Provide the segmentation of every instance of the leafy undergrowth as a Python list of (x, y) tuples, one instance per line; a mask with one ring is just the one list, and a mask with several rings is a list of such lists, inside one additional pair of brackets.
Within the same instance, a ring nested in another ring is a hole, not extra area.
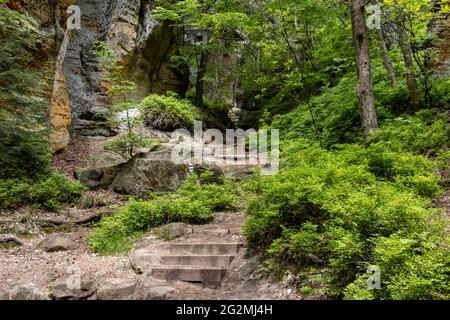
[(60, 174), (52, 174), (38, 178), (36, 181), (23, 178), (0, 180), (0, 208), (10, 208), (25, 205), (31, 205), (36, 207), (54, 211), (63, 207), (63, 206), (73, 204), (81, 195), (84, 190), (83, 186), (77, 182), (70, 181), (64, 176)]
[(233, 210), (238, 206), (238, 195), (236, 187), (232, 181), (227, 180), (211, 183), (209, 173), (204, 173), (199, 179), (194, 175), (189, 177), (177, 192), (163, 195), (155, 195), (151, 200), (142, 200), (130, 199), (126, 205), (118, 210), (115, 214), (102, 220), (95, 228), (89, 238), (90, 248), (95, 252), (102, 254), (110, 254), (123, 253), (130, 250), (134, 242), (142, 236), (148, 229), (172, 222), (184, 222), (190, 224), (203, 224), (212, 221), (214, 211)]
[(143, 114), (145, 124), (150, 127), (164, 131), (171, 131), (180, 128), (193, 128), (195, 120), (200, 119), (200, 112), (189, 100), (181, 99), (173, 95), (162, 95), (152, 94), (143, 99), (140, 104), (140, 108)]
[[(450, 299), (450, 263), (448, 227), (448, 219), (440, 210), (430, 207), (432, 200), (443, 191), (436, 162), (420, 154), (437, 155), (442, 154), (442, 147), (448, 145), (447, 123), (440, 117), (431, 117), (431, 111), (424, 111), (415, 116), (404, 116), (386, 123), (373, 139), (370, 147), (366, 149), (358, 144), (334, 145), (329, 151), (304, 139), (282, 141), (284, 167), (277, 175), (257, 178), (249, 184), (255, 195), (246, 208), (248, 220), (243, 228), (251, 249), (266, 252), (265, 270), (274, 275), (281, 276), (287, 272), (293, 272), (300, 276), (300, 287), (314, 295), (316, 289), (308, 281), (308, 269), (320, 277), (321, 286), (316, 290), (324, 290), (331, 297), (351, 299)], [(373, 264), (381, 269), (381, 290), (371, 290), (367, 288), (368, 269)]]

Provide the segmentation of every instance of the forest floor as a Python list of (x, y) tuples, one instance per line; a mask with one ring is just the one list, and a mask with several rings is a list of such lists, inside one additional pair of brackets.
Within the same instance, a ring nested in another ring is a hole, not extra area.
[[(227, 274), (220, 286), (189, 282), (158, 280), (146, 272), (139, 274), (133, 269), (130, 259), (131, 253), (141, 248), (155, 248), (155, 254), (159, 253), (157, 247), (172, 243), (195, 242), (200, 243), (211, 242), (238, 242), (246, 245), (240, 228), (245, 219), (241, 212), (220, 213), (221, 219), (216, 219), (209, 224), (200, 226), (188, 226), (189, 231), (186, 235), (171, 241), (160, 240), (150, 231), (139, 240), (130, 254), (110, 256), (101, 256), (92, 252), (88, 245), (88, 237), (92, 229), (92, 223), (78, 225), (73, 223), (93, 216), (98, 213), (98, 208), (82, 210), (73, 206), (53, 213), (31, 208), (25, 208), (0, 212), (0, 240), (10, 237), (20, 241), (21, 245), (10, 243), (0, 244), (0, 299), (8, 296), (13, 288), (31, 286), (41, 293), (37, 297), (44, 298), (49, 297), (51, 284), (59, 279), (70, 276), (76, 270), (86, 280), (92, 281), (96, 288), (113, 279), (123, 282), (136, 284), (136, 288), (127, 299), (145, 299), (150, 288), (171, 288), (170, 294), (163, 298), (184, 300), (199, 299), (213, 300), (232, 299), (260, 299), (264, 300), (275, 299), (305, 299), (293, 287), (292, 279), (288, 277), (286, 281), (271, 280), (260, 276), (261, 260), (259, 256), (249, 256), (245, 246), (240, 249), (229, 266)], [(99, 143), (95, 141), (74, 141), (65, 152), (55, 156), (52, 163), (56, 170), (72, 178), (74, 169), (88, 164)], [(36, 248), (41, 241), (50, 237), (58, 237), (73, 241), (77, 246), (69, 250), (53, 252), (45, 252)], [(90, 196), (104, 195), (110, 205), (123, 203), (126, 199), (111, 191), (88, 191)], [(210, 236), (208, 230), (228, 230), (227, 235)], [(87, 298), (96, 299), (95, 293)]]
[[(98, 286), (111, 279), (136, 283), (136, 289), (130, 299), (145, 299), (147, 290), (156, 287), (169, 287), (175, 289), (167, 298), (181, 300), (204, 299), (208, 300), (237, 299), (303, 299), (291, 286), (289, 282), (281, 283), (265, 279), (258, 276), (260, 261), (257, 256), (248, 258), (245, 247), (239, 251), (229, 268), (228, 274), (220, 287), (210, 287), (202, 284), (176, 281), (165, 281), (152, 278), (148, 273), (137, 274), (130, 265), (129, 255), (101, 256), (93, 253), (89, 250), (87, 238), (91, 230), (89, 226), (66, 225), (49, 227), (32, 219), (47, 220), (63, 220), (80, 219), (92, 213), (87, 210), (81, 210), (73, 209), (52, 214), (42, 212), (38, 214), (24, 209), (14, 213), (4, 212), (0, 214), (0, 225), (5, 226), (11, 231), (3, 235), (13, 235), (22, 242), (21, 246), (0, 249), (0, 293), (6, 294), (18, 285), (32, 285), (45, 296), (49, 291), (49, 285), (58, 279), (69, 275), (74, 270), (79, 270), (84, 279), (88, 279), (92, 281)], [(232, 238), (239, 241), (243, 240), (239, 227), (243, 220), (242, 213), (226, 213), (223, 221), (201, 226), (189, 226), (190, 232), (184, 237), (171, 241), (176, 243), (185, 242), (194, 242), (208, 241), (202, 234), (202, 230), (214, 228), (229, 228)], [(49, 231), (52, 236), (56, 236), (76, 242), (76, 248), (71, 250), (55, 252), (45, 252), (35, 249), (38, 243), (49, 236)], [(150, 231), (136, 245), (136, 249), (170, 242), (157, 239)], [(95, 295), (89, 297), (94, 299)]]
[[(307, 296), (300, 293), (295, 288), (297, 281), (296, 277), (288, 274), (281, 280), (274, 280), (261, 276), (262, 262), (261, 257), (248, 255), (241, 227), (246, 217), (240, 212), (228, 212), (216, 214), (216, 219), (209, 224), (200, 226), (188, 225), (189, 232), (183, 236), (171, 241), (165, 241), (158, 238), (150, 231), (139, 240), (129, 254), (110, 256), (101, 256), (92, 252), (88, 245), (88, 237), (92, 229), (92, 223), (78, 225), (70, 222), (83, 220), (98, 213), (98, 208), (82, 210), (74, 207), (52, 213), (32, 208), (21, 208), (16, 210), (0, 211), (0, 240), (11, 236), (21, 241), (21, 246), (13, 243), (0, 244), (0, 300), (9, 294), (14, 287), (32, 285), (45, 298), (49, 296), (51, 283), (68, 276), (76, 269), (85, 279), (92, 280), (96, 289), (112, 279), (122, 282), (135, 284), (135, 288), (128, 299), (146, 300), (149, 290), (156, 288), (170, 288), (170, 292), (163, 299), (191, 300), (200, 299), (209, 300), (240, 299), (248, 300), (297, 299), (326, 299), (326, 296)], [(228, 271), (220, 286), (211, 286), (200, 283), (159, 280), (147, 272), (137, 273), (131, 262), (132, 254), (142, 248), (153, 250), (156, 255), (160, 248), (173, 243), (209, 243), (240, 243), (244, 244), (228, 267)], [(85, 165), (89, 160), (89, 155), (94, 151), (91, 143), (75, 141), (67, 151), (55, 157), (53, 163), (56, 168), (68, 176), (72, 176), (73, 169)], [(56, 236), (73, 241), (77, 245), (71, 250), (53, 252), (44, 252), (36, 248), (37, 244), (50, 236)], [(111, 191), (91, 191), (93, 195), (102, 194), (107, 198), (109, 204), (122, 204), (125, 199)], [(450, 190), (435, 201), (434, 206), (443, 208), (450, 217)], [(211, 236), (210, 230), (228, 230), (228, 232)], [(86, 299), (96, 299), (96, 291)], [(103, 210), (110, 210), (107, 206)]]

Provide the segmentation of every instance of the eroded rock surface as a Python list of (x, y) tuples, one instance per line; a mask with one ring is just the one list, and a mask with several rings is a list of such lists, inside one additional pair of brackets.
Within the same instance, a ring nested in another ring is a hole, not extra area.
[(155, 152), (143, 153), (139, 153), (126, 163), (114, 164), (98, 168), (94, 167), (76, 170), (75, 176), (82, 184), (91, 189), (112, 187), (115, 192), (142, 198), (147, 197), (150, 192), (157, 191), (174, 191), (180, 187), (182, 182), (187, 176), (186, 167), (182, 165), (174, 163), (170, 158), (170, 150), (164, 150)]
[(151, 14), (154, 7), (153, 1), (143, 0), (114, 0), (110, 1), (96, 0), (78, 0), (77, 4), (82, 11), (81, 30), (74, 30), (68, 46), (67, 54), (64, 63), (64, 71), (67, 81), (73, 118), (73, 133), (83, 136), (112, 136), (117, 133), (107, 126), (99, 123), (105, 120), (109, 105), (106, 88), (102, 80), (104, 75), (100, 70), (100, 60), (96, 55), (95, 46), (98, 41), (103, 41), (110, 47), (113, 53), (125, 67), (129, 79), (136, 82), (137, 86), (136, 98), (142, 98), (150, 92), (155, 92), (169, 90), (184, 94), (186, 77), (179, 72), (169, 61), (169, 57), (177, 50), (178, 40), (182, 39), (182, 34), (167, 25), (163, 25), (152, 19)]
[(76, 275), (72, 275), (67, 277), (63, 277), (58, 279), (49, 285), (50, 294), (53, 299), (60, 300), (78, 300), (85, 299), (93, 295), (95, 291), (95, 286), (94, 282), (90, 280), (83, 277), (79, 277)]
[(136, 285), (137, 285), (136, 281), (132, 280), (120, 279), (113, 278), (104, 280), (97, 291), (97, 300), (128, 300), (132, 298), (136, 290)]
[(52, 252), (65, 251), (74, 249), (78, 246), (77, 245), (74, 241), (60, 237), (55, 236), (51, 236), (43, 240), (36, 245), (36, 249), (46, 252)]
[(165, 300), (169, 299), (171, 294), (172, 294), (178, 291), (174, 288), (166, 286), (161, 286), (163, 287), (157, 287), (151, 288), (148, 292), (146, 296), (146, 300)]

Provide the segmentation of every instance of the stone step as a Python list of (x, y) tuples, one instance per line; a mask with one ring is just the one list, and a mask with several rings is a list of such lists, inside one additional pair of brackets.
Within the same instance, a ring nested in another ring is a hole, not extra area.
[(176, 254), (184, 254), (211, 255), (236, 255), (240, 248), (244, 245), (241, 243), (171, 243), (169, 249), (171, 253)]
[(235, 257), (231, 255), (166, 255), (160, 257), (160, 263), (163, 265), (181, 266), (216, 267), (222, 268), (223, 267), (228, 267)]
[(220, 156), (220, 155), (215, 157), (218, 159), (233, 160), (244, 160), (248, 157), (245, 155), (226, 155)]
[(209, 283), (220, 283), (225, 277), (228, 271), (224, 268), (212, 267), (205, 267), (171, 266), (155, 266), (150, 269), (149, 275), (156, 279), (170, 281), (198, 282)]
[(216, 228), (218, 229), (205, 229), (201, 231), (204, 234), (208, 236), (211, 236), (224, 237), (230, 234), (230, 230), (228, 229), (222, 229)]
[(152, 267), (158, 265), (166, 266), (169, 265), (175, 266), (218, 267), (228, 267), (234, 259), (234, 255), (161, 255), (157, 254), (152, 251), (144, 249), (140, 249), (130, 256), (130, 261), (134, 269), (140, 273), (146, 272)]

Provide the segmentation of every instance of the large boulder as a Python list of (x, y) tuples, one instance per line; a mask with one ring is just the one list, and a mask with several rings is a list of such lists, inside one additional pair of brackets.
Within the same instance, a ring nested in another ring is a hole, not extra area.
[(180, 237), (184, 236), (188, 233), (189, 229), (188, 225), (184, 223), (171, 223), (166, 225), (165, 225), (154, 230), (155, 234), (159, 237), (165, 240), (173, 240)]
[(108, 196), (101, 195), (95, 196), (90, 194), (86, 194), (82, 196), (78, 202), (78, 206), (77, 204), (78, 209), (84, 210), (92, 208), (98, 208), (107, 206), (111, 203), (110, 202), (107, 197)]
[(154, 250), (150, 249), (142, 248), (144, 249), (139, 249), (131, 253), (129, 257), (131, 266), (136, 273), (141, 274), (151, 269), (151, 267), (157, 265), (161, 263), (161, 256), (155, 254)]
[(75, 176), (77, 180), (86, 187), (92, 190), (109, 187), (114, 180), (117, 173), (117, 167), (113, 166), (111, 167), (96, 168), (96, 167), (80, 169), (75, 170)]
[(36, 250), (41, 250), (45, 252), (51, 252), (64, 251), (76, 249), (77, 245), (74, 241), (67, 239), (55, 236), (51, 236), (43, 240), (36, 245)]
[[(173, 145), (169, 144), (160, 145), (156, 151), (144, 152), (139, 153), (127, 162), (112, 162), (110, 166), (98, 167), (94, 167), (83, 169), (77, 169), (75, 173), (76, 178), (85, 186), (91, 189), (106, 188), (112, 188), (115, 192), (140, 198), (146, 198), (152, 192), (167, 192), (177, 190), (188, 176), (188, 171), (185, 165), (172, 161), (172, 155)], [(195, 173), (199, 175), (204, 172), (208, 171), (213, 173), (208, 182), (220, 182), (224, 173), (216, 164), (208, 163), (194, 167)]]
[(153, 153), (142, 153), (137, 155), (126, 164), (121, 165), (115, 178), (112, 184), (112, 188), (118, 193), (130, 195), (137, 197), (143, 198), (147, 197), (150, 192), (156, 191), (160, 192), (177, 190), (181, 185), (182, 181), (188, 176), (184, 165), (176, 164), (170, 160), (166, 153), (151, 152)]

